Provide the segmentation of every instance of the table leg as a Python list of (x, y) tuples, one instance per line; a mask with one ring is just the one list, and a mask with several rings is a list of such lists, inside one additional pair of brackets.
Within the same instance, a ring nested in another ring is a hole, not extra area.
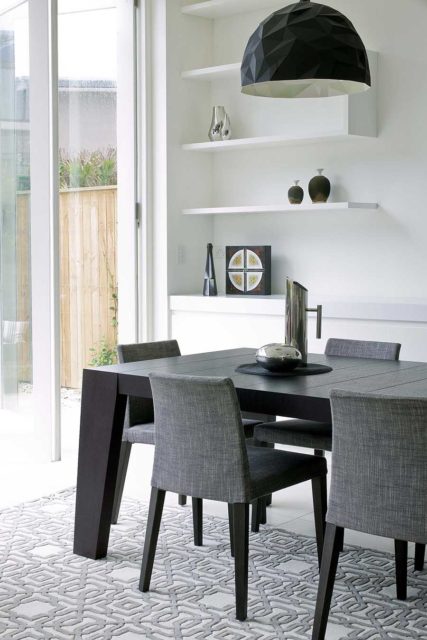
[(93, 559), (104, 557), (107, 553), (119, 459), (120, 449), (127, 397), (118, 393), (118, 374), (96, 370), (84, 369), (83, 376), (79, 447), (74, 540), (74, 553)]

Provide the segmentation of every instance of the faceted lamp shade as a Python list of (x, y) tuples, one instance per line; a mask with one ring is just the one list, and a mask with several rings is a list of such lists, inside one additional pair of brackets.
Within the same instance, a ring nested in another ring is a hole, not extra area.
[(322, 4), (302, 0), (275, 12), (260, 24), (249, 40), (245, 51), (241, 68), (242, 92), (249, 95), (272, 97), (297, 98), (328, 97), (361, 92), (371, 87), (371, 81), (368, 58), (365, 47), (350, 20), (336, 10)]

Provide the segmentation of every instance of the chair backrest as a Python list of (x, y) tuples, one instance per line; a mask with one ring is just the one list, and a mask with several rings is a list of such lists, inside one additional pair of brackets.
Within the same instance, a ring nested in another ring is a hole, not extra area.
[(427, 543), (427, 399), (370, 395), (333, 389), (331, 396), (333, 426), (332, 477), (327, 521), (340, 526), (382, 536), (408, 541)]
[[(117, 346), (118, 361), (124, 363), (170, 357), (180, 356), (181, 354), (177, 340), (167, 340), (147, 343), (129, 344)], [(145, 399), (130, 396), (128, 400), (125, 420), (124, 425), (124, 430), (137, 424), (153, 422), (154, 418), (153, 403), (151, 399)]]
[(227, 378), (200, 377), (179, 375), (165, 375), (156, 373), (150, 375), (155, 414), (156, 438), (152, 483), (155, 487), (194, 497), (223, 501), (230, 503), (247, 502), (250, 498), (250, 475), (244, 433), (236, 391), (231, 380)]
[(398, 360), (401, 347), (400, 343), (355, 340), (331, 338), (326, 343), (325, 354), (329, 356), (337, 356), (359, 358), (369, 358), (383, 360)]

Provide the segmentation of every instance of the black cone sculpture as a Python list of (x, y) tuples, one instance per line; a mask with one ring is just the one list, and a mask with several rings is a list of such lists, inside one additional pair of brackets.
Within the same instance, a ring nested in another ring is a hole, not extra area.
[(349, 19), (338, 11), (330, 7), (307, 0), (301, 0), (275, 12), (262, 22), (250, 38), (245, 51), (241, 68), (241, 78), (242, 92), (246, 94), (270, 97), (302, 98), (309, 97), (325, 97), (355, 93), (368, 89), (371, 85), (371, 81), (368, 58), (364, 44)]
[(213, 246), (210, 242), (207, 246), (207, 254), (205, 272), (204, 277), (203, 296), (217, 296), (217, 287), (216, 282), (214, 265), (212, 252)]

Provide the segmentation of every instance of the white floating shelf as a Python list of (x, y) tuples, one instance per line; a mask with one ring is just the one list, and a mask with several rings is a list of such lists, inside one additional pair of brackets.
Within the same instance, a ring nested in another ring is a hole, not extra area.
[(252, 214), (281, 213), (307, 211), (341, 211), (358, 209), (367, 211), (372, 210), (377, 210), (379, 206), (377, 203), (339, 202), (330, 202), (326, 203), (319, 203), (315, 204), (309, 203), (298, 205), (283, 204), (279, 205), (255, 206), (222, 207), (185, 209), (181, 212), (185, 215), (201, 215)]
[(181, 77), (184, 79), (193, 80), (208, 81), (220, 79), (239, 78), (240, 74), (241, 63), (234, 63), (204, 68), (190, 70), (182, 72)]
[[(209, 141), (183, 144), (183, 149), (188, 150), (213, 152), (217, 151), (241, 149), (245, 147), (269, 147), (281, 145), (304, 144), (315, 142), (331, 142), (339, 140), (348, 140), (350, 136), (356, 137), (377, 137), (377, 110), (376, 105), (378, 56), (376, 52), (368, 51), (369, 60), (372, 79), (372, 89), (360, 94), (330, 98), (319, 99), (319, 117), (315, 117), (310, 120), (320, 127), (310, 130), (300, 126), (295, 121), (296, 133), (267, 136), (248, 137), (216, 142)], [(235, 91), (240, 93), (240, 62), (236, 62), (227, 64), (188, 70), (181, 73), (182, 79), (208, 82), (231, 79), (236, 82)], [(328, 116), (328, 125), (322, 127), (323, 114), (326, 104), (327, 100)], [(303, 111), (305, 100), (298, 100)], [(286, 99), (282, 108), (286, 110)]]
[(278, 7), (283, 6), (283, 3), (278, 0), (210, 0), (202, 2), (197, 2), (193, 4), (187, 4), (182, 7), (182, 12), (185, 14), (207, 18), (218, 18), (226, 16), (233, 15), (240, 13), (253, 11), (266, 8), (271, 8), (273, 10)]
[(220, 152), (230, 150), (248, 149), (256, 147), (261, 148), (267, 148), (277, 146), (283, 146), (301, 144), (309, 144), (317, 142), (329, 142), (346, 141), (350, 138), (358, 139), (365, 137), (350, 134), (342, 131), (326, 134), (321, 133), (306, 134), (296, 136), (288, 135), (265, 136), (246, 138), (241, 138), (215, 142), (210, 141), (197, 143), (182, 144), (182, 149), (186, 151), (215, 152)]

